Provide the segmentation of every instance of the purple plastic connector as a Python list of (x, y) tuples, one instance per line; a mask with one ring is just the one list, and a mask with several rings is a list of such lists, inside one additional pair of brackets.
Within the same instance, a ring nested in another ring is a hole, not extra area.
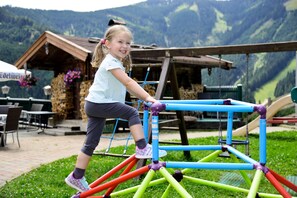
[(180, 170), (176, 170), (174, 174), (172, 174), (173, 178), (177, 179), (175, 180), (179, 182), (183, 179), (183, 174)]
[(258, 112), (260, 114), (260, 118), (262, 119), (266, 119), (266, 113), (267, 111), (265, 106), (263, 105), (258, 105), (254, 107), (254, 111)]
[(258, 170), (262, 170), (265, 175), (269, 170), (266, 166), (259, 164), (261, 163), (257, 163), (253, 165), (254, 167), (254, 169)]
[(222, 145), (222, 151), (224, 152), (228, 151), (228, 147), (226, 145)]
[(153, 103), (151, 107), (152, 115), (156, 116), (156, 115), (160, 114), (158, 113), (166, 109), (166, 105), (162, 103), (158, 102), (154, 102), (156, 103)]
[(146, 110), (150, 109), (149, 108), (149, 106), (145, 104), (144, 105), (143, 109)]
[(166, 163), (164, 162), (155, 162), (149, 165), (149, 169), (154, 169), (152, 170), (156, 171), (163, 167), (166, 167)]
[(223, 101), (223, 104), (226, 105), (231, 105), (231, 100), (229, 99), (227, 99)]
[(253, 164), (254, 169), (258, 170), (262, 170), (262, 165), (259, 163), (255, 163), (257, 164)]

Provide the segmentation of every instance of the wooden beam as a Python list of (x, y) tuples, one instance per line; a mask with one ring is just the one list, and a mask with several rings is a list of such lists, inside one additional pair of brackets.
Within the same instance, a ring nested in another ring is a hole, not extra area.
[(47, 42), (66, 52), (79, 59), (82, 61), (86, 61), (87, 58), (89, 53), (91, 53), (91, 51), (89, 51), (76, 44), (69, 41), (57, 35), (47, 32)]
[(297, 51), (297, 41), (289, 41), (285, 42), (264, 43), (254, 44), (235, 45), (217, 46), (201, 47), (179, 48), (166, 48), (144, 49), (134, 49), (130, 52), (133, 58), (142, 57), (162, 57), (170, 55), (171, 57), (176, 56), (183, 56), (198, 57), (202, 55), (215, 55), (238, 54), (246, 54), (259, 53), (270, 52), (293, 51)]
[[(159, 84), (158, 84), (155, 96), (156, 99), (158, 100), (162, 99), (163, 94), (165, 90), (169, 73), (171, 68), (170, 65), (170, 58), (168, 57), (166, 57), (163, 62), (161, 74), (159, 80)], [(147, 160), (145, 159), (141, 159), (143, 160), (139, 160), (137, 164), (137, 169), (144, 166), (145, 165)], [(151, 142), (152, 138), (152, 127), (153, 126), (149, 125), (148, 131), (149, 135), (148, 133), (149, 142)], [(152, 114), (150, 114), (149, 121), (150, 124), (152, 119)]]
[(22, 56), (16, 61), (15, 66), (20, 69), (21, 68), (25, 65), (26, 62), (30, 59), (32, 55), (36, 54), (39, 49), (46, 43), (46, 32), (40, 36), (38, 40), (35, 41), (29, 49), (25, 52), (23, 56)]
[[(176, 114), (179, 121), (178, 126), (179, 124), (179, 131), (182, 145), (189, 145), (186, 128), (184, 117), (184, 112), (182, 111), (176, 111)], [(175, 66), (176, 65), (172, 64), (170, 72), (170, 79), (172, 88), (172, 92), (174, 100), (181, 100), (178, 83), (176, 71)], [(188, 159), (191, 157), (190, 152), (191, 151), (184, 151), (184, 154), (187, 159)]]
[(48, 31), (45, 31), (32, 45), (24, 54), (23, 56), (19, 58), (15, 64), (17, 68), (22, 68), (27, 61), (33, 56), (41, 49), (43, 49), (44, 45), (48, 43), (66, 52), (79, 59), (85, 62), (87, 58), (91, 52), (91, 51), (88, 50), (76, 44), (71, 42), (66, 39)]

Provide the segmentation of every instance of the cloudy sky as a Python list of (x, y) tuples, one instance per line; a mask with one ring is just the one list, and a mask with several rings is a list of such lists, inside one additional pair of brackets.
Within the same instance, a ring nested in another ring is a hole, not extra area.
[(76, 0), (72, 1), (66, 0), (0, 0), (0, 7), (2, 6), (9, 5), (13, 7), (30, 8), (34, 9), (51, 10), (70, 10), (82, 12), (94, 11), (99, 10), (118, 7), (129, 5), (145, 1), (146, 0)]

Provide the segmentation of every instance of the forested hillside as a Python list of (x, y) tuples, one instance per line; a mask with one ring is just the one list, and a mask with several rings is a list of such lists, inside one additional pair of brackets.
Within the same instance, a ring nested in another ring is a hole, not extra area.
[[(110, 18), (124, 20), (133, 31), (135, 43), (150, 45), (155, 44), (162, 47), (183, 47), (261, 43), (297, 40), (297, 0), (274, 0), (272, 4), (271, 0), (234, 0), (226, 1), (204, 0), (150, 0), (131, 6), (85, 13), (68, 11), (51, 11), (5, 7), (0, 8), (0, 59), (12, 63), (17, 60), (32, 42), (45, 30), (50, 30), (57, 33), (83, 37), (102, 37), (105, 29)], [(247, 62), (245, 55), (230, 55), (221, 57), (232, 61), (237, 69), (221, 72), (213, 71), (211, 76), (204, 75), (204, 83), (208, 85), (227, 85), (239, 83), (245, 84), (246, 65), (248, 65), (250, 91), (254, 92), (265, 84), (275, 79), (281, 71), (285, 71), (295, 56), (295, 52), (282, 53), (250, 54)], [(282, 78), (278, 87), (289, 86), (294, 82), (294, 74)], [(276, 97), (285, 93), (284, 89), (278, 88), (275, 93)], [(225, 76), (223, 82), (218, 82), (218, 74)], [(288, 70), (288, 74), (294, 71)]]

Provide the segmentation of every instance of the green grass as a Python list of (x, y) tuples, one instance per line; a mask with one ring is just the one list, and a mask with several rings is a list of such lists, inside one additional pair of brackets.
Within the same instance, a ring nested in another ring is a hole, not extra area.
[(290, 0), (286, 2), (285, 1), (284, 5), (287, 11), (292, 11), (297, 9), (297, 0)]
[[(59, 160), (35, 169), (28, 173), (24, 174), (8, 183), (0, 189), (0, 198), (17, 197), (28, 197), (33, 198), (48, 197), (59, 197), (60, 198), (72, 196), (76, 191), (67, 186), (64, 182), (64, 178), (72, 171), (77, 156), (73, 156), (68, 158)], [(276, 132), (267, 134), (267, 167), (273, 170), (284, 177), (291, 176), (297, 176), (297, 170), (296, 166), (297, 162), (296, 144), (297, 140), (297, 131), (286, 132)], [(124, 160), (123, 158), (94, 155), (86, 173), (86, 178), (90, 183), (105, 173)], [(246, 194), (238, 193), (196, 184), (190, 182), (186, 180), (181, 180), (186, 190), (194, 197), (223, 197), (246, 197)], [(199, 170), (193, 169), (186, 173), (186, 175), (198, 178), (205, 179), (212, 181), (219, 181), (222, 176), (227, 172), (238, 173), (238, 171)], [(167, 183), (147, 188), (144, 197), (161, 197), (168, 184)], [(259, 157), (258, 150), (258, 135), (250, 135), (250, 153), (252, 158), (258, 161)], [(209, 138), (189, 139), (191, 145), (216, 145), (218, 141), (216, 137), (207, 137)], [(186, 161), (182, 152), (169, 152), (167, 156), (161, 160), (168, 161)], [(276, 191), (265, 177), (263, 178), (259, 189), (261, 192), (276, 193)], [(210, 151), (192, 151), (190, 161), (198, 161), (212, 152)], [(123, 183), (115, 190), (122, 189), (140, 184), (142, 180), (133, 179)], [(215, 162), (231, 162), (231, 158), (216, 158)], [(168, 197), (173, 198), (180, 197), (175, 190), (171, 190)], [(123, 147), (112, 148), (112, 152), (118, 153), (122, 153)], [(128, 153), (132, 154), (134, 150), (133, 145), (128, 148)], [(155, 179), (160, 177), (160, 173), (156, 171)], [(248, 175), (253, 175), (255, 171), (247, 171)], [(243, 146), (238, 146), (237, 149), (243, 152)], [(133, 193), (121, 197), (133, 197)], [(241, 187), (247, 187), (243, 183)]]

